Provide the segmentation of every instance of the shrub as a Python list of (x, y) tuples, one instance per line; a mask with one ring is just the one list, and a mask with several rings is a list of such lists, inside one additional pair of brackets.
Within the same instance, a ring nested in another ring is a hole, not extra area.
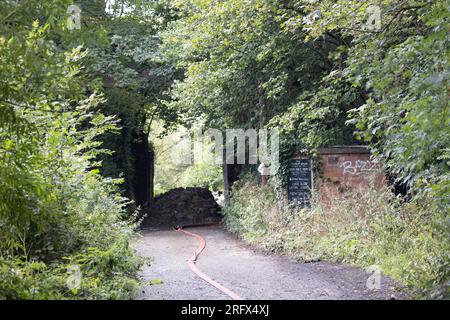
[[(85, 55), (80, 48), (64, 51), (57, 49), (48, 32), (49, 25), (41, 26), (36, 22), (30, 31), (6, 39), (0, 36), (0, 55), (4, 62), (0, 67), (0, 73), (5, 80), (0, 89), (0, 299), (56, 299), (67, 298), (118, 299), (131, 298), (139, 283), (137, 273), (143, 262), (129, 246), (129, 242), (134, 236), (135, 225), (125, 219), (127, 200), (120, 196), (116, 187), (121, 181), (105, 178), (99, 174), (100, 163), (96, 160), (99, 155), (108, 151), (102, 149), (98, 138), (105, 132), (116, 131), (115, 119), (103, 115), (97, 112), (98, 105), (103, 101), (102, 96), (94, 91), (95, 86), (81, 75), (81, 62)], [(81, 281), (71, 286), (70, 281), (77, 279)], [(72, 273), (74, 267), (77, 273), (76, 278)]]
[(395, 196), (388, 188), (378, 190), (373, 187), (335, 198), (327, 204), (319, 201), (320, 195), (315, 195), (310, 209), (300, 209), (287, 205), (284, 200), (277, 200), (273, 186), (269, 185), (260, 188), (255, 182), (244, 179), (235, 185), (230, 202), (224, 209), (226, 222), (228, 229), (240, 235), (248, 242), (271, 252), (287, 253), (303, 261), (324, 260), (351, 264), (363, 267), (377, 264), (385, 274), (409, 286), (419, 297), (438, 298), (449, 297), (449, 234), (448, 217), (424, 200), (407, 203)]

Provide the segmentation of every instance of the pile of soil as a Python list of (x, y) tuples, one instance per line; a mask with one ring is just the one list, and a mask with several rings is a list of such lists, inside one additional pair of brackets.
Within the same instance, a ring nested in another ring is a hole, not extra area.
[(176, 188), (156, 197), (151, 205), (146, 209), (146, 215), (141, 226), (145, 228), (152, 227), (169, 227), (196, 224), (211, 223), (220, 222), (221, 218), (220, 207), (215, 200), (211, 192), (205, 188)]

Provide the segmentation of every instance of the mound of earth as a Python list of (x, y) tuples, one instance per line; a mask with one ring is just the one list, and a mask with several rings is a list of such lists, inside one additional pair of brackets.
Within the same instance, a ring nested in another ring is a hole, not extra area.
[(156, 197), (153, 202), (148, 208), (142, 226), (144, 227), (167, 227), (197, 224), (220, 222), (221, 218), (220, 207), (215, 200), (211, 192), (205, 188), (176, 188)]

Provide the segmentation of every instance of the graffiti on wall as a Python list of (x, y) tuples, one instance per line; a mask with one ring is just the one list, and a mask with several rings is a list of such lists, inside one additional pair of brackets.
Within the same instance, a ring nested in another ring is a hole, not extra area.
[(358, 176), (363, 175), (368, 175), (373, 173), (377, 171), (379, 167), (378, 164), (379, 163), (377, 159), (372, 159), (374, 160), (353, 160), (345, 161), (339, 164), (339, 167), (343, 169), (342, 170), (343, 175), (354, 175)]

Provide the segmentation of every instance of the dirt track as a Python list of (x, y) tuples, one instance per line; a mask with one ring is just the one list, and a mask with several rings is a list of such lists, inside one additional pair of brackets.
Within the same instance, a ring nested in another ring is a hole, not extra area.
[[(205, 251), (200, 255), (197, 264), (198, 268), (212, 278), (233, 291), (245, 299), (390, 299), (393, 294), (398, 299), (400, 295), (390, 279), (383, 277), (381, 281), (381, 289), (374, 291), (367, 289), (366, 282), (369, 275), (363, 270), (347, 266), (320, 262), (314, 263), (299, 263), (287, 257), (266, 255), (253, 250), (220, 227), (202, 227), (188, 230), (202, 235), (207, 243)], [(186, 259), (190, 258), (197, 245), (197, 239), (169, 230), (143, 231), (143, 236), (135, 246), (142, 255), (153, 258), (151, 265), (142, 271), (144, 279), (151, 280), (156, 278), (163, 280), (162, 284), (146, 286), (137, 299), (190, 299), (194, 300), (217, 299), (228, 299), (230, 298), (205, 282), (192, 273), (186, 263)]]

